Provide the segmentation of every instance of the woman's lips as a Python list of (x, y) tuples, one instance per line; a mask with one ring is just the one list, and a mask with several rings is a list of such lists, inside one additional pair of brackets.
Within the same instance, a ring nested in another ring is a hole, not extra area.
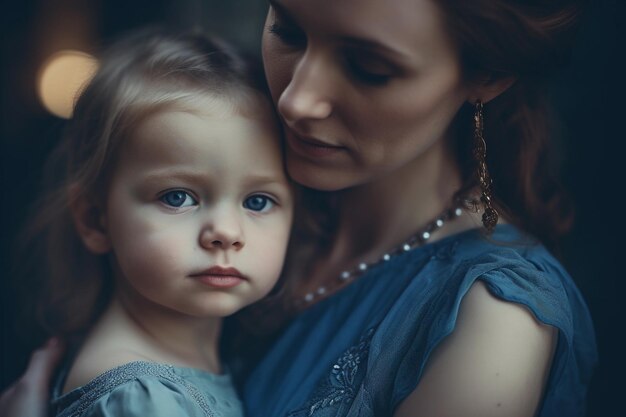
[(287, 128), (286, 133), (287, 142), (291, 149), (302, 156), (318, 158), (328, 157), (342, 152), (346, 150), (346, 148), (342, 146), (332, 145), (314, 138), (307, 137), (299, 135), (291, 130)]
[(206, 270), (189, 275), (193, 278), (206, 285), (216, 288), (230, 288), (238, 285), (247, 279), (244, 275), (239, 272), (236, 268), (215, 266)]

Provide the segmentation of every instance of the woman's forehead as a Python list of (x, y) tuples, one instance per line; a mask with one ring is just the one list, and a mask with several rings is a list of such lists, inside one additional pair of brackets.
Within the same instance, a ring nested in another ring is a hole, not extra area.
[(441, 52), (442, 48), (451, 49), (451, 43), (445, 30), (443, 17), (435, 2), (430, 0), (269, 0), (279, 19), (288, 21), (298, 26), (307, 33), (307, 36), (335, 40), (341, 42), (350, 41), (363, 44), (378, 45), (400, 55), (411, 57), (418, 53), (426, 58)]

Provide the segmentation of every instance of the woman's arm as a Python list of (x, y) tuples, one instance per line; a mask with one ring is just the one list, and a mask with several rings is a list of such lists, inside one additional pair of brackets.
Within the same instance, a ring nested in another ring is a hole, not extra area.
[(47, 415), (49, 395), (49, 383), (53, 373), (65, 349), (58, 339), (52, 338), (43, 347), (35, 351), (32, 355), (26, 371), (23, 376), (0, 395), (0, 417), (44, 417)]
[(523, 306), (502, 301), (490, 294), (484, 283), (478, 281), (470, 290), (461, 304), (456, 327), (453, 333), (443, 341), (430, 358), (422, 378), (416, 389), (399, 405), (395, 412), (394, 417), (423, 416), (457, 417), (481, 416), (532, 417), (536, 412), (546, 383), (557, 338), (557, 331), (552, 327), (541, 323)]

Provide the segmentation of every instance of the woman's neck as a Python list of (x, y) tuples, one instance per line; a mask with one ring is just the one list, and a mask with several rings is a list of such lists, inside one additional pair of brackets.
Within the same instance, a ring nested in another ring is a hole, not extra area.
[[(453, 196), (461, 187), (461, 176), (453, 156), (442, 142), (430, 148), (427, 152), (411, 163), (370, 183), (336, 193), (338, 201), (338, 229), (333, 243), (328, 254), (327, 260), (331, 265), (335, 264), (339, 268), (353, 267), (356, 262), (369, 262), (377, 260), (382, 254), (396, 247), (424, 227), (453, 204)], [(472, 227), (477, 223), (466, 219), (457, 219), (454, 226), (443, 228), (431, 237), (431, 242), (451, 233)]]

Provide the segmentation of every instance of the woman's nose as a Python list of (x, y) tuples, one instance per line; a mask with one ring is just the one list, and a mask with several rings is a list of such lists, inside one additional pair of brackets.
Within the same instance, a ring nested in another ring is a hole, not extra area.
[(330, 116), (333, 109), (332, 102), (331, 71), (329, 66), (325, 65), (323, 57), (307, 52), (302, 57), (295, 67), (290, 82), (280, 96), (278, 102), (278, 111), (290, 125), (306, 119), (324, 119)]
[(208, 250), (222, 249), (223, 250), (241, 250), (245, 245), (244, 235), (241, 221), (235, 213), (214, 213), (209, 222), (204, 225), (200, 234), (200, 246)]

